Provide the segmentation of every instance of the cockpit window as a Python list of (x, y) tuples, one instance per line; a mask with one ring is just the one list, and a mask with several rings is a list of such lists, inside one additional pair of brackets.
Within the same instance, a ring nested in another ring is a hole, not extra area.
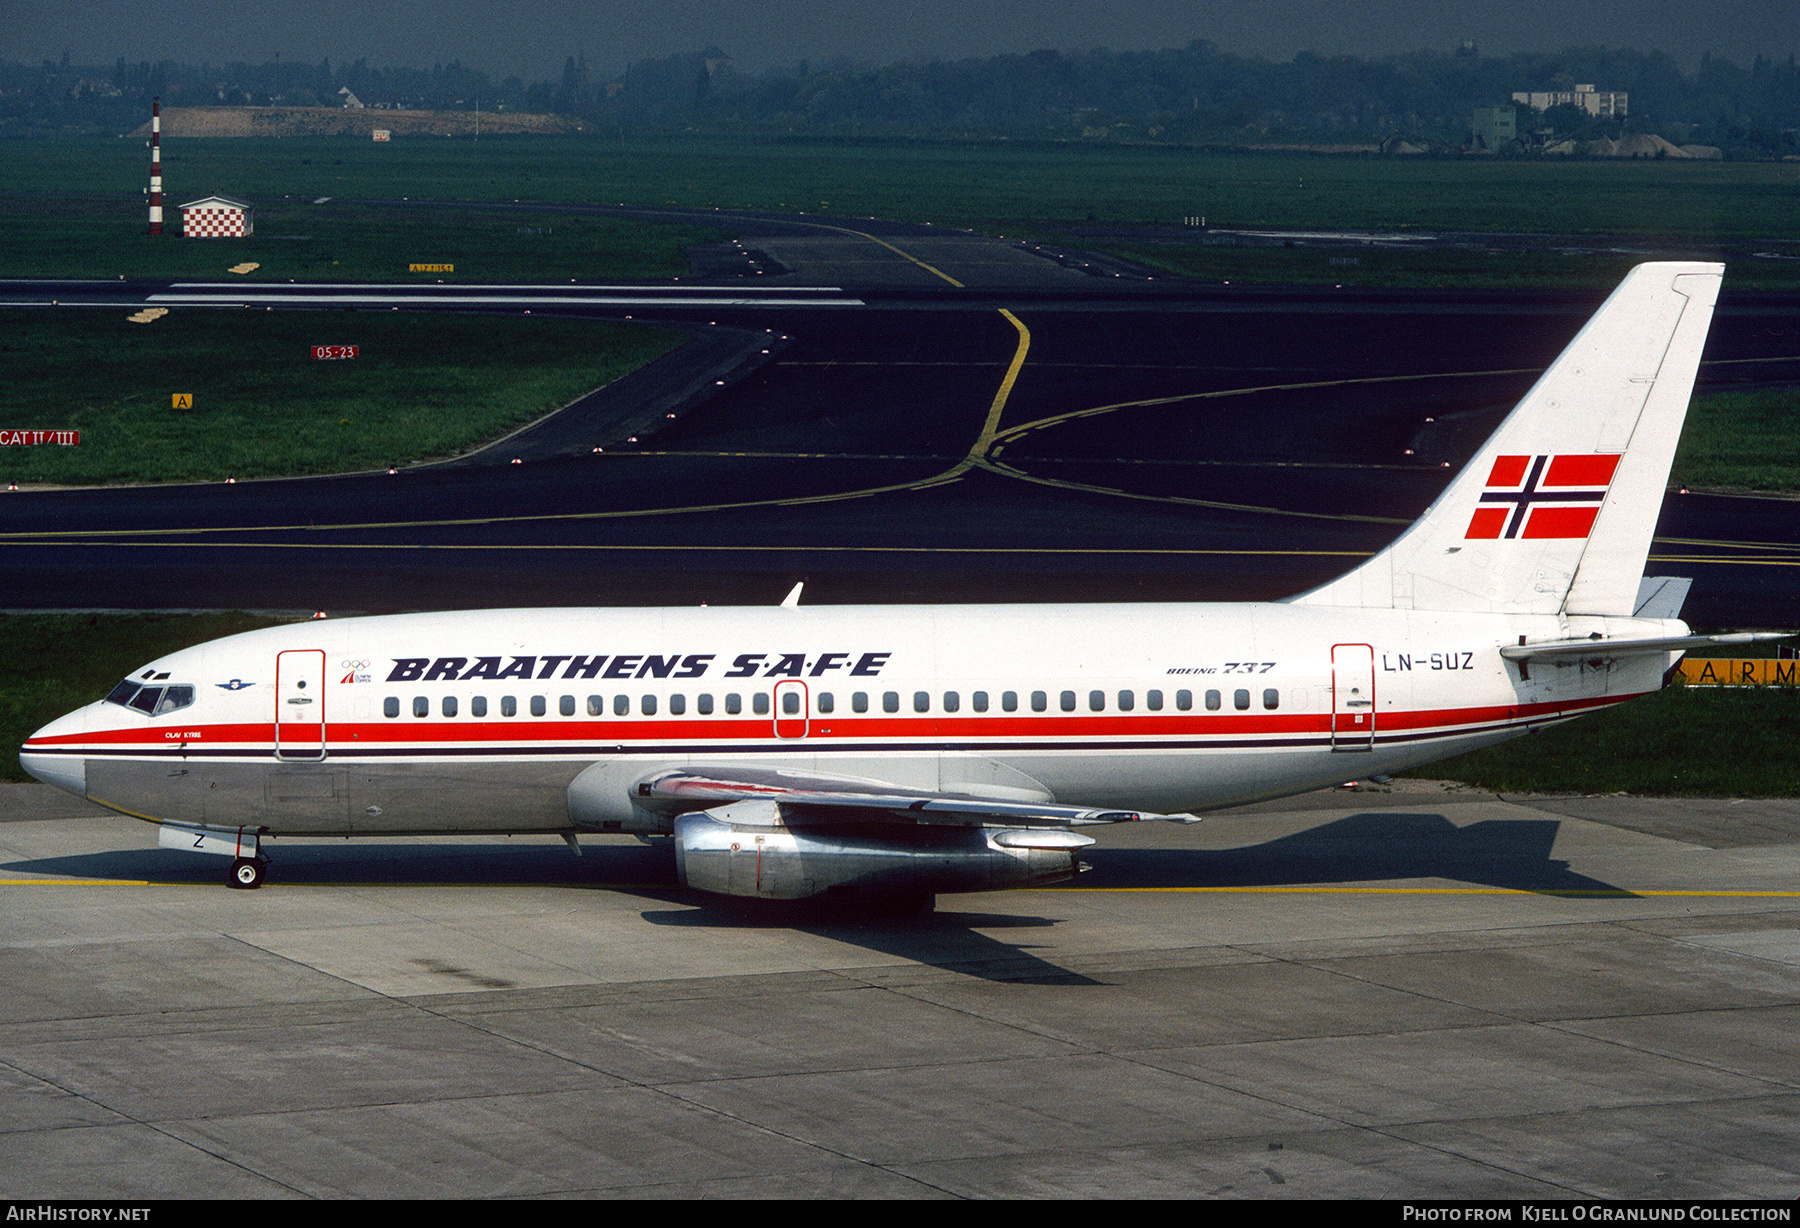
[(192, 705), (195, 700), (195, 688), (191, 685), (145, 686), (135, 681), (127, 680), (118, 685), (106, 698), (106, 702), (117, 704), (154, 716), (165, 714)]

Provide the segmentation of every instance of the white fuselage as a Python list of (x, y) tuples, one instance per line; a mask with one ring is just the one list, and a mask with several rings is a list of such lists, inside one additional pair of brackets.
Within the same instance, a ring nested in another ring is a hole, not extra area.
[[(1520, 667), (1499, 657), (1500, 645), (1601, 634), (1609, 638), (1685, 633), (1675, 620), (1422, 612), (1272, 604), (1144, 605), (515, 610), (316, 621), (243, 634), (168, 655), (131, 676), (148, 691), (87, 706), (38, 731), (21, 752), (32, 773), (122, 812), (153, 821), (303, 834), (651, 830), (665, 821), (631, 806), (633, 783), (669, 767), (743, 765), (821, 772), (968, 795), (1174, 812), (1218, 807), (1412, 767), (1657, 689), (1676, 653)], [(571, 816), (569, 784), (585, 771), (616, 799)]]

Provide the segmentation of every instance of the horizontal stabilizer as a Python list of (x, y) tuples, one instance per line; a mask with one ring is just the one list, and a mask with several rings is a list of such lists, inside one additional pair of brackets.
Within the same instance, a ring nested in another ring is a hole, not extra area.
[(1635, 639), (1589, 638), (1504, 646), (1499, 652), (1507, 660), (1522, 662), (1564, 659), (1604, 658), (1686, 651), (1697, 648), (1737, 645), (1792, 637), (1796, 633), (1780, 632), (1746, 632), (1715, 635), (1700, 635)]
[(701, 809), (747, 801), (772, 802), (783, 808), (828, 808), (838, 811), (867, 811), (869, 819), (969, 826), (1060, 827), (1169, 819), (1193, 823), (1192, 816), (1167, 816), (1153, 813), (1068, 806), (1042, 801), (1020, 801), (900, 788), (880, 781), (743, 766), (714, 768), (692, 767), (663, 773), (638, 783), (634, 796), (640, 805), (680, 811)]

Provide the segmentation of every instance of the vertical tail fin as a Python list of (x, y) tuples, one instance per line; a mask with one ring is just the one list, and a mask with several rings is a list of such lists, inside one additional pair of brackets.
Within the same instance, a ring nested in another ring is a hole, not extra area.
[(1290, 600), (1298, 604), (1453, 611), (1631, 615), (1724, 269), (1720, 263), (1644, 263), (1631, 272), (1420, 520), (1380, 554), (1336, 581)]

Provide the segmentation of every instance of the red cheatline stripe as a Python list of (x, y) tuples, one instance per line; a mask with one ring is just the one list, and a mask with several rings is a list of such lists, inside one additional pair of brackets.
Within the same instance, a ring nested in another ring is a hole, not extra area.
[[(1205, 713), (1020, 717), (811, 717), (809, 742), (917, 739), (956, 742), (994, 738), (1093, 740), (1166, 737), (1207, 738), (1330, 734), (1330, 713), (1266, 714)], [(544, 744), (634, 745), (643, 750), (658, 742), (774, 741), (772, 716), (743, 719), (592, 720), (576, 721), (521, 717), (505, 722), (400, 717), (380, 722), (328, 722), (331, 744), (342, 751), (448, 743), (463, 748), (491, 745), (497, 753)], [(273, 745), (273, 727), (267, 723), (108, 730), (29, 740), (24, 750), (90, 747), (102, 750), (140, 750)], [(1571, 715), (1620, 702), (1632, 696), (1607, 696), (1560, 703), (1382, 712), (1377, 719), (1377, 734), (1436, 731), (1452, 737), (1463, 728)]]

